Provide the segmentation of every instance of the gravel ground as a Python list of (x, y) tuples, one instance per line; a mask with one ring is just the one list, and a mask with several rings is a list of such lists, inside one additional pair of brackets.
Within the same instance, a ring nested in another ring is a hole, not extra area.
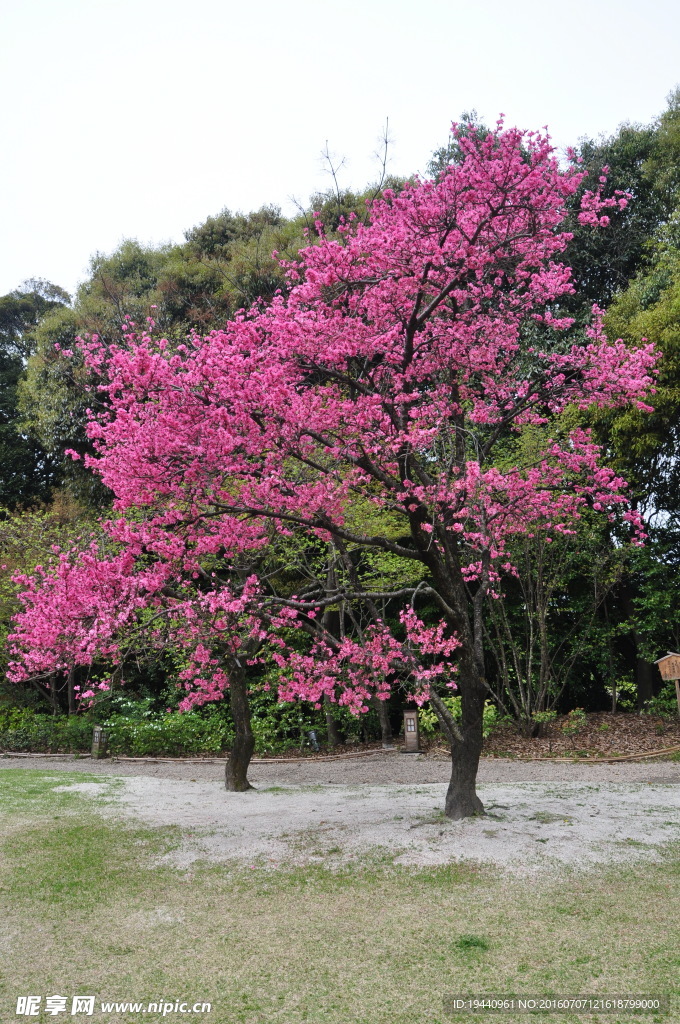
[[(291, 785), (365, 785), (446, 783), (450, 774), (450, 760), (440, 755), (431, 756), (393, 752), (329, 761), (303, 761), (258, 763), (251, 765), (249, 777), (254, 786)], [(612, 764), (557, 763), (546, 761), (525, 762), (507, 759), (482, 758), (478, 777), (480, 784), (539, 782), (543, 783), (562, 782), (680, 784), (680, 763), (655, 759), (642, 762), (623, 762)], [(29, 768), (53, 771), (79, 771), (97, 775), (138, 776), (204, 782), (222, 780), (224, 770), (223, 764), (152, 761), (96, 760), (68, 757), (16, 757), (0, 755), (0, 768)]]
[(152, 827), (175, 826), (180, 834), (171, 851), (159, 860), (188, 871), (197, 860), (228, 861), (268, 867), (319, 864), (335, 867), (368, 857), (389, 855), (397, 864), (424, 867), (465, 860), (487, 863), (520, 876), (533, 877), (567, 868), (581, 870), (600, 864), (659, 859), (663, 846), (680, 840), (680, 792), (674, 784), (576, 782), (483, 784), (478, 788), (486, 808), (486, 816), (454, 822), (443, 817), (442, 810), (446, 786), (442, 783), (373, 785), (271, 785), (243, 794), (226, 793), (218, 782), (179, 781), (146, 776), (106, 777), (96, 780), (55, 786), (56, 791), (80, 792), (96, 801), (95, 805), (106, 817), (134, 819)]
[[(95, 799), (95, 805), (104, 816), (136, 820), (152, 827), (179, 827), (178, 841), (164, 861), (189, 872), (197, 859), (269, 866), (322, 863), (334, 868), (367, 857), (390, 855), (400, 865), (431, 866), (463, 860), (489, 864), (529, 879), (563, 870), (585, 870), (598, 864), (658, 859), (667, 845), (680, 840), (680, 763), (655, 761), (597, 765), (484, 759), (479, 772), (479, 790), (487, 815), (454, 823), (442, 815), (449, 766), (446, 758), (393, 752), (342, 760), (255, 764), (250, 774), (258, 789), (242, 794), (226, 793), (222, 785), (222, 764), (73, 759), (0, 757), (0, 766), (47, 771), (59, 790), (76, 791)], [(60, 785), (60, 772), (89, 773), (90, 781)]]

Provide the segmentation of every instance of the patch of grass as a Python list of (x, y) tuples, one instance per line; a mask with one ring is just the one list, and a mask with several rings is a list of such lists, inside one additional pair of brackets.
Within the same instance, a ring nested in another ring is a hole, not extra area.
[(116, 786), (117, 780), (92, 774), (60, 772), (55, 776), (29, 769), (6, 769), (0, 778), (0, 814), (11, 814), (27, 812), (40, 815), (83, 808), (84, 793), (61, 791), (61, 787), (72, 784), (93, 783), (100, 785), (102, 794), (108, 786)]
[(450, 824), (451, 819), (448, 818), (443, 811), (439, 811), (431, 815), (425, 816), (417, 816), (421, 819), (410, 826), (411, 829), (423, 826), (432, 825)]
[[(107, 824), (97, 817), (87, 815), (80, 819), (56, 819), (49, 826), (42, 822), (12, 834), (10, 850), (5, 853), (10, 865), (20, 865), (20, 870), (14, 873), (12, 885), (15, 898), (28, 904), (44, 904), (70, 912), (92, 907), (114, 893), (124, 894), (127, 899), (132, 893), (144, 890), (149, 883), (149, 871), (131, 870), (143, 844), (147, 854), (165, 852), (170, 846), (169, 829), (164, 834)], [(53, 864), (53, 870), (45, 870), (48, 864)]]
[[(159, 866), (159, 858), (181, 840), (181, 830), (131, 827), (96, 812), (97, 798), (87, 794), (53, 792), (72, 778), (10, 769), (2, 774), (1, 822), (4, 839), (0, 886), (0, 935), (5, 953), (0, 978), (0, 1021), (11, 1021), (20, 994), (92, 993), (100, 999), (152, 1001), (161, 998), (212, 1002), (209, 1024), (410, 1024), (470, 1024), (470, 1014), (444, 1014), (443, 997), (449, 992), (548, 993), (674, 992), (680, 998), (679, 957), (680, 849), (677, 845), (664, 861), (553, 875), (541, 881), (524, 881), (468, 861), (425, 870), (397, 865), (390, 849), (352, 865), (319, 864), (274, 869), (269, 865), (194, 863), (188, 870)], [(555, 1024), (555, 1016), (535, 1014), (530, 1018), (540, 1024)], [(87, 1020), (110, 1024), (113, 1018), (98, 1011)], [(582, 1018), (560, 1014), (560, 1024), (576, 1024)], [(146, 1013), (143, 1021), (157, 1024), (162, 1014)]]
[(550, 812), (540, 811), (532, 815), (530, 819), (542, 824), (549, 824), (559, 822), (564, 823), (568, 823), (568, 820), (562, 815)]
[(460, 936), (454, 945), (459, 949), (464, 950), (480, 950), (485, 951), (489, 949), (489, 944), (487, 940), (480, 936), (472, 934), (466, 934)]

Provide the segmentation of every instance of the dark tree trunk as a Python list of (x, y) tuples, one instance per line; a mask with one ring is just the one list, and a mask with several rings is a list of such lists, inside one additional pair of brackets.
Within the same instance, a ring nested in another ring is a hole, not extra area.
[(637, 686), (637, 709), (642, 710), (646, 702), (654, 697), (655, 682), (655, 678), (658, 674), (656, 666), (647, 661), (638, 655), (636, 658), (636, 671), (635, 671)]
[(631, 630), (630, 635), (633, 643), (635, 656), (635, 677), (637, 693), (637, 707), (640, 711), (646, 702), (654, 696), (655, 678), (659, 676), (654, 665), (644, 659), (640, 654), (639, 634), (635, 626), (635, 609), (633, 600), (635, 593), (632, 584), (628, 583), (623, 586), (621, 596), (622, 608), (630, 623)]
[(328, 742), (329, 747), (334, 747), (342, 743), (341, 735), (337, 723), (332, 714), (331, 707), (331, 702), (326, 694), (323, 699)]
[(455, 722), (452, 715), (439, 699), (438, 715), (451, 742), (452, 766), (451, 775), (445, 801), (445, 815), (453, 820), (484, 814), (484, 807), (476, 792), (476, 780), (483, 741), (483, 710), (488, 691), (484, 677), (483, 623), (483, 606), (488, 587), (488, 563), (484, 570), (470, 608), (469, 595), (460, 568), (457, 552), (449, 549), (442, 560), (428, 549), (428, 557), (424, 560), (431, 570), (435, 585), (446, 602), (448, 626), (456, 633), (461, 644), (458, 653), (458, 693), (461, 698), (461, 722)]
[(476, 779), (483, 740), (483, 709), (488, 692), (483, 677), (483, 660), (481, 602), (477, 602), (471, 622), (468, 613), (468, 599), (462, 577), (453, 562), (454, 573), (433, 562), (430, 567), (439, 590), (445, 597), (450, 610), (447, 615), (450, 627), (456, 632), (462, 643), (458, 658), (458, 693), (461, 698), (461, 722), (455, 722), (450, 712), (439, 700), (438, 714), (451, 743), (452, 769), (445, 801), (445, 815), (453, 820), (484, 814), (484, 807), (476, 792)]
[(77, 710), (74, 687), (75, 677), (75, 667), (73, 666), (69, 672), (68, 681), (68, 714), (72, 715), (76, 714)]
[(235, 735), (230, 754), (225, 767), (225, 786), (227, 791), (236, 792), (244, 792), (252, 788), (247, 778), (247, 772), (254, 750), (255, 742), (251, 727), (251, 720), (245, 675), (240, 665), (232, 665), (230, 673), (230, 701), (235, 730)]
[(59, 712), (59, 704), (56, 673), (50, 676), (50, 695), (52, 707), (52, 712), (53, 716), (58, 716)]
[(375, 696), (374, 701), (378, 714), (381, 731), (381, 738), (383, 747), (391, 747), (393, 744), (393, 735), (388, 711), (387, 702), (379, 699)]
[(475, 678), (476, 673), (470, 673), (473, 677), (460, 686), (460, 692), (462, 699), (462, 719), (459, 725), (460, 739), (454, 739), (452, 746), (452, 771), (445, 802), (445, 815), (454, 820), (484, 814), (484, 807), (476, 792), (476, 780), (483, 739), (483, 712), (486, 692), (480, 681)]

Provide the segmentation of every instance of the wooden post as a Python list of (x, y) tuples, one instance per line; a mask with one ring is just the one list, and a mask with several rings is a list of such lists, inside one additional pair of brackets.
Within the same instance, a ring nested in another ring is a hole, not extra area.
[(404, 736), (405, 744), (404, 748), (405, 752), (419, 752), (419, 741), (418, 712), (414, 710), (409, 710), (404, 712)]
[(108, 733), (100, 726), (95, 726), (93, 730), (93, 736), (91, 753), (93, 758), (99, 759), (106, 756), (108, 737)]

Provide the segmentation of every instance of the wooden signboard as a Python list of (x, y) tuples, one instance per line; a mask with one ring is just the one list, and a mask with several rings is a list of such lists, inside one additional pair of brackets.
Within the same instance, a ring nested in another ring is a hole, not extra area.
[(675, 681), (676, 696), (678, 703), (678, 712), (680, 715), (680, 654), (670, 652), (656, 662), (664, 681)]
[(670, 652), (656, 662), (659, 668), (662, 678), (667, 681), (680, 679), (680, 654)]

